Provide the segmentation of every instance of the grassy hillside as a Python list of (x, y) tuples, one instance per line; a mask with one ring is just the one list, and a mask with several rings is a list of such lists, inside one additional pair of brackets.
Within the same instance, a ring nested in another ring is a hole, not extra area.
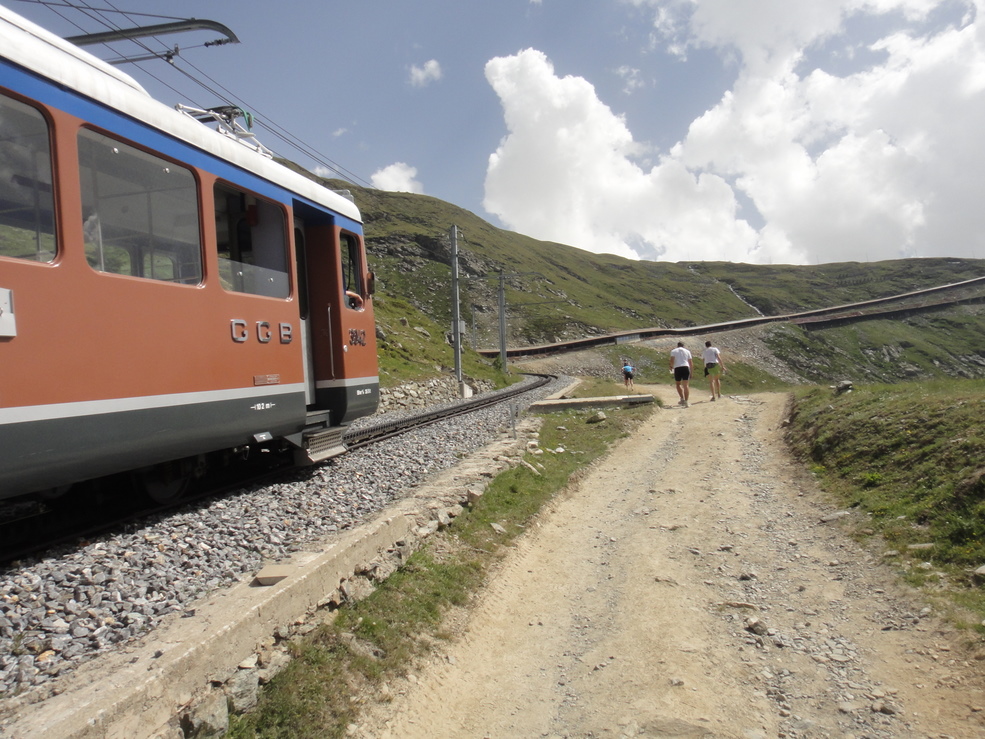
[(957, 595), (959, 601), (977, 613), (978, 622), (985, 613), (985, 593), (969, 572), (985, 564), (985, 380), (928, 382), (860, 386), (850, 393), (836, 396), (826, 387), (799, 390), (788, 436), (790, 443), (830, 491), (848, 505), (868, 514), (860, 536), (882, 536), (906, 577), (916, 584), (976, 586)]
[[(634, 261), (538, 240), (497, 228), (471, 212), (429, 196), (361, 188), (340, 180), (319, 180), (331, 188), (349, 190), (363, 215), (370, 262), (378, 277), (377, 314), (383, 338), (379, 343), (383, 383), (388, 385), (450, 371), (453, 351), (444, 338), (451, 328), (450, 228), (459, 227), (461, 317), (466, 325), (465, 371), (468, 376), (497, 378), (494, 365), (468, 350), (497, 348), (499, 326), (498, 287), (503, 273), (507, 310), (507, 340), (510, 347), (545, 343), (639, 328), (703, 325), (732, 319), (793, 312), (888, 296), (985, 275), (985, 260), (943, 258), (796, 266), (735, 264), (720, 262), (677, 263)], [(870, 322), (851, 328), (816, 330), (790, 326), (770, 329), (769, 347), (808, 381), (829, 382), (834, 376), (885, 381), (933, 376), (981, 376), (985, 371), (985, 340), (980, 309), (969, 307), (902, 321)]]
[[(799, 266), (749, 265), (717, 262), (681, 263), (634, 261), (611, 255), (597, 255), (565, 245), (541, 241), (497, 228), (470, 212), (431, 197), (350, 187), (366, 221), (367, 242), (375, 260), (381, 260), (381, 270), (392, 283), (405, 285), (407, 275), (393, 272), (424, 270), (424, 283), (447, 274), (450, 249), (448, 233), (453, 223), (465, 232), (461, 245), (463, 274), (486, 284), (468, 288), (478, 296), (489, 295), (500, 270), (516, 275), (508, 279), (508, 303), (522, 308), (516, 314), (520, 325), (537, 320), (563, 331), (564, 322), (551, 323), (564, 314), (605, 332), (640, 327), (690, 325), (734, 318), (807, 309), (889, 295), (985, 275), (985, 260), (929, 259)], [(441, 306), (440, 295), (420, 295), (421, 302)], [(557, 299), (559, 303), (523, 308), (536, 299)], [(481, 308), (495, 312), (495, 302), (483, 302)]]
[(509, 343), (523, 345), (636, 328), (709, 324), (730, 319), (803, 310), (880, 297), (985, 275), (985, 260), (929, 259), (799, 266), (751, 265), (718, 262), (684, 263), (634, 261), (611, 255), (599, 255), (561, 244), (541, 241), (495, 227), (472, 213), (433, 197), (360, 188), (338, 181), (327, 180), (328, 186), (349, 189), (364, 216), (367, 245), (384, 294), (396, 294), (442, 325), (450, 322), (450, 229), (453, 224), (464, 232), (459, 243), (462, 280), (461, 299), (463, 318), (470, 326), (474, 315), (481, 346), (495, 347), (498, 327), (497, 290), (500, 270), (505, 272)]
[(695, 265), (695, 270), (732, 286), (739, 295), (765, 315), (774, 315), (839, 305), (904, 293), (928, 287), (956, 282), (985, 275), (985, 260), (974, 260), (947, 258), (929, 258), (860, 263), (856, 262), (798, 266), (759, 265), (724, 263), (703, 263)]
[(843, 378), (857, 382), (896, 382), (945, 377), (960, 378), (985, 377), (985, 305), (960, 305), (945, 311), (923, 314), (897, 320), (867, 320), (835, 328), (811, 329), (794, 325), (776, 325), (766, 331), (766, 342), (772, 352), (807, 381), (826, 384)]

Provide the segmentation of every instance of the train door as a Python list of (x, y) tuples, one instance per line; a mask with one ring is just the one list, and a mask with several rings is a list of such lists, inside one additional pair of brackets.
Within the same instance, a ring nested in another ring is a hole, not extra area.
[(309, 409), (315, 404), (315, 378), (313, 337), (310, 322), (310, 302), (309, 275), (306, 238), (304, 223), (300, 218), (294, 217), (294, 233), (298, 287), (298, 303), (300, 318), (300, 331), (304, 357), (304, 370), (305, 402)]
[(324, 396), (323, 386), (336, 380), (336, 345), (338, 341), (336, 325), (338, 269), (336, 265), (338, 248), (335, 221), (330, 213), (296, 202), (294, 206), (295, 219), (294, 226), (297, 265), (299, 309), (304, 352), (306, 399), (310, 419), (331, 413), (330, 425), (338, 425), (336, 409)]
[(300, 307), (305, 333), (306, 370), (311, 373), (306, 385), (315, 397), (308, 400), (308, 423), (326, 418), (330, 426), (344, 425), (359, 417), (375, 412), (379, 399), (375, 331), (371, 297), (372, 279), (366, 268), (362, 241), (357, 230), (340, 226), (332, 214), (295, 201), (296, 231)]

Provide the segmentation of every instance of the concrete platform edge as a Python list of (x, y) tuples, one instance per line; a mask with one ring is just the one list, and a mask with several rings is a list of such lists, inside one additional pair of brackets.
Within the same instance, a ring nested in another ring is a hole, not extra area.
[(42, 702), (17, 706), (0, 723), (0, 736), (9, 739), (135, 739), (141, 737), (180, 737), (180, 717), (205, 695), (236, 673), (238, 666), (272, 641), (275, 628), (303, 622), (323, 607), (362, 566), (388, 552), (393, 555), (399, 541), (403, 552), (416, 550), (448, 506), (463, 505), (499, 471), (517, 464), (538, 421), (528, 417), (519, 425), (516, 439), (505, 434), (476, 454), (445, 471), (364, 524), (329, 541), (318, 551), (300, 552), (280, 564), (296, 568), (296, 573), (272, 586), (258, 586), (246, 581), (195, 603), (195, 616), (186, 619), (175, 614), (152, 634), (125, 649), (85, 663), (59, 685), (60, 693)]

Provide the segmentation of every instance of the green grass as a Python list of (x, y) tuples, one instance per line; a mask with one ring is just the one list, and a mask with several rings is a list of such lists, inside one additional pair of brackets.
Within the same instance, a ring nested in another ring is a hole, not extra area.
[(811, 309), (829, 307), (909, 292), (920, 288), (951, 283), (982, 276), (982, 260), (935, 258), (929, 259), (888, 260), (877, 262), (851, 262), (796, 266), (709, 262), (693, 264), (693, 271), (730, 285), (745, 300), (766, 315), (777, 315)]
[[(336, 618), (292, 646), (292, 664), (263, 689), (258, 707), (249, 714), (232, 717), (228, 736), (234, 739), (256, 738), (327, 739), (346, 736), (347, 726), (358, 717), (359, 695), (378, 690), (384, 683), (406, 672), (415, 657), (428, 651), (434, 639), (448, 638), (442, 630), (443, 618), (450, 608), (465, 605), (484, 583), (491, 567), (504, 556), (513, 540), (522, 533), (545, 504), (590, 462), (605, 454), (612, 444), (630, 434), (652, 411), (653, 406), (621, 410), (607, 410), (608, 419), (600, 424), (586, 424), (587, 411), (571, 411), (544, 416), (540, 439), (542, 450), (564, 448), (564, 453), (527, 454), (525, 458), (538, 472), (522, 465), (499, 474), (477, 502), (456, 519), (452, 528), (435, 535), (367, 599), (338, 610)], [(494, 522), (505, 534), (491, 527)]]
[[(373, 300), (377, 324), (385, 337), (377, 342), (381, 386), (388, 388), (407, 382), (452, 374), (454, 367), (454, 349), (444, 339), (445, 328), (437, 324), (401, 298), (380, 294)], [(489, 360), (479, 355), (463, 342), (462, 363), (463, 377), (491, 381), (497, 388), (511, 384), (521, 378), (500, 372), (498, 360)]]
[[(792, 447), (824, 484), (844, 505), (858, 508), (870, 515), (867, 530), (884, 538), (888, 546), (900, 552), (909, 581), (919, 584), (926, 580), (926, 570), (912, 567), (913, 562), (928, 561), (953, 584), (966, 589), (959, 595), (964, 604), (985, 618), (985, 591), (968, 577), (968, 571), (985, 564), (985, 379), (859, 386), (851, 393), (836, 396), (828, 387), (797, 390), (789, 438)], [(933, 549), (910, 551), (908, 545), (933, 543)]]
[(947, 311), (912, 316), (896, 320), (872, 320), (839, 327), (809, 331), (800, 326), (788, 325), (772, 327), (767, 331), (766, 342), (773, 353), (809, 381), (830, 384), (846, 378), (855, 382), (901, 382), (945, 377), (970, 378), (985, 377), (985, 307), (979, 305), (958, 306)]

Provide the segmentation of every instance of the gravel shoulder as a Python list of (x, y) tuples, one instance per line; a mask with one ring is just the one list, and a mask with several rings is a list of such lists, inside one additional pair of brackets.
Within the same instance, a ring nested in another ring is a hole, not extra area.
[[(788, 399), (782, 395), (735, 396), (711, 403), (702, 388), (695, 388), (691, 408), (664, 408), (554, 502), (513, 550), (472, 607), (449, 622), (456, 635), (413, 671), (380, 691), (387, 701), (376, 703), (350, 732), (355, 737), (625, 737), (985, 737), (984, 661), (910, 591), (897, 587), (891, 567), (845, 535), (845, 518), (822, 521), (837, 510), (787, 456), (780, 431)], [(677, 400), (672, 387), (637, 386), (671, 404)]]

